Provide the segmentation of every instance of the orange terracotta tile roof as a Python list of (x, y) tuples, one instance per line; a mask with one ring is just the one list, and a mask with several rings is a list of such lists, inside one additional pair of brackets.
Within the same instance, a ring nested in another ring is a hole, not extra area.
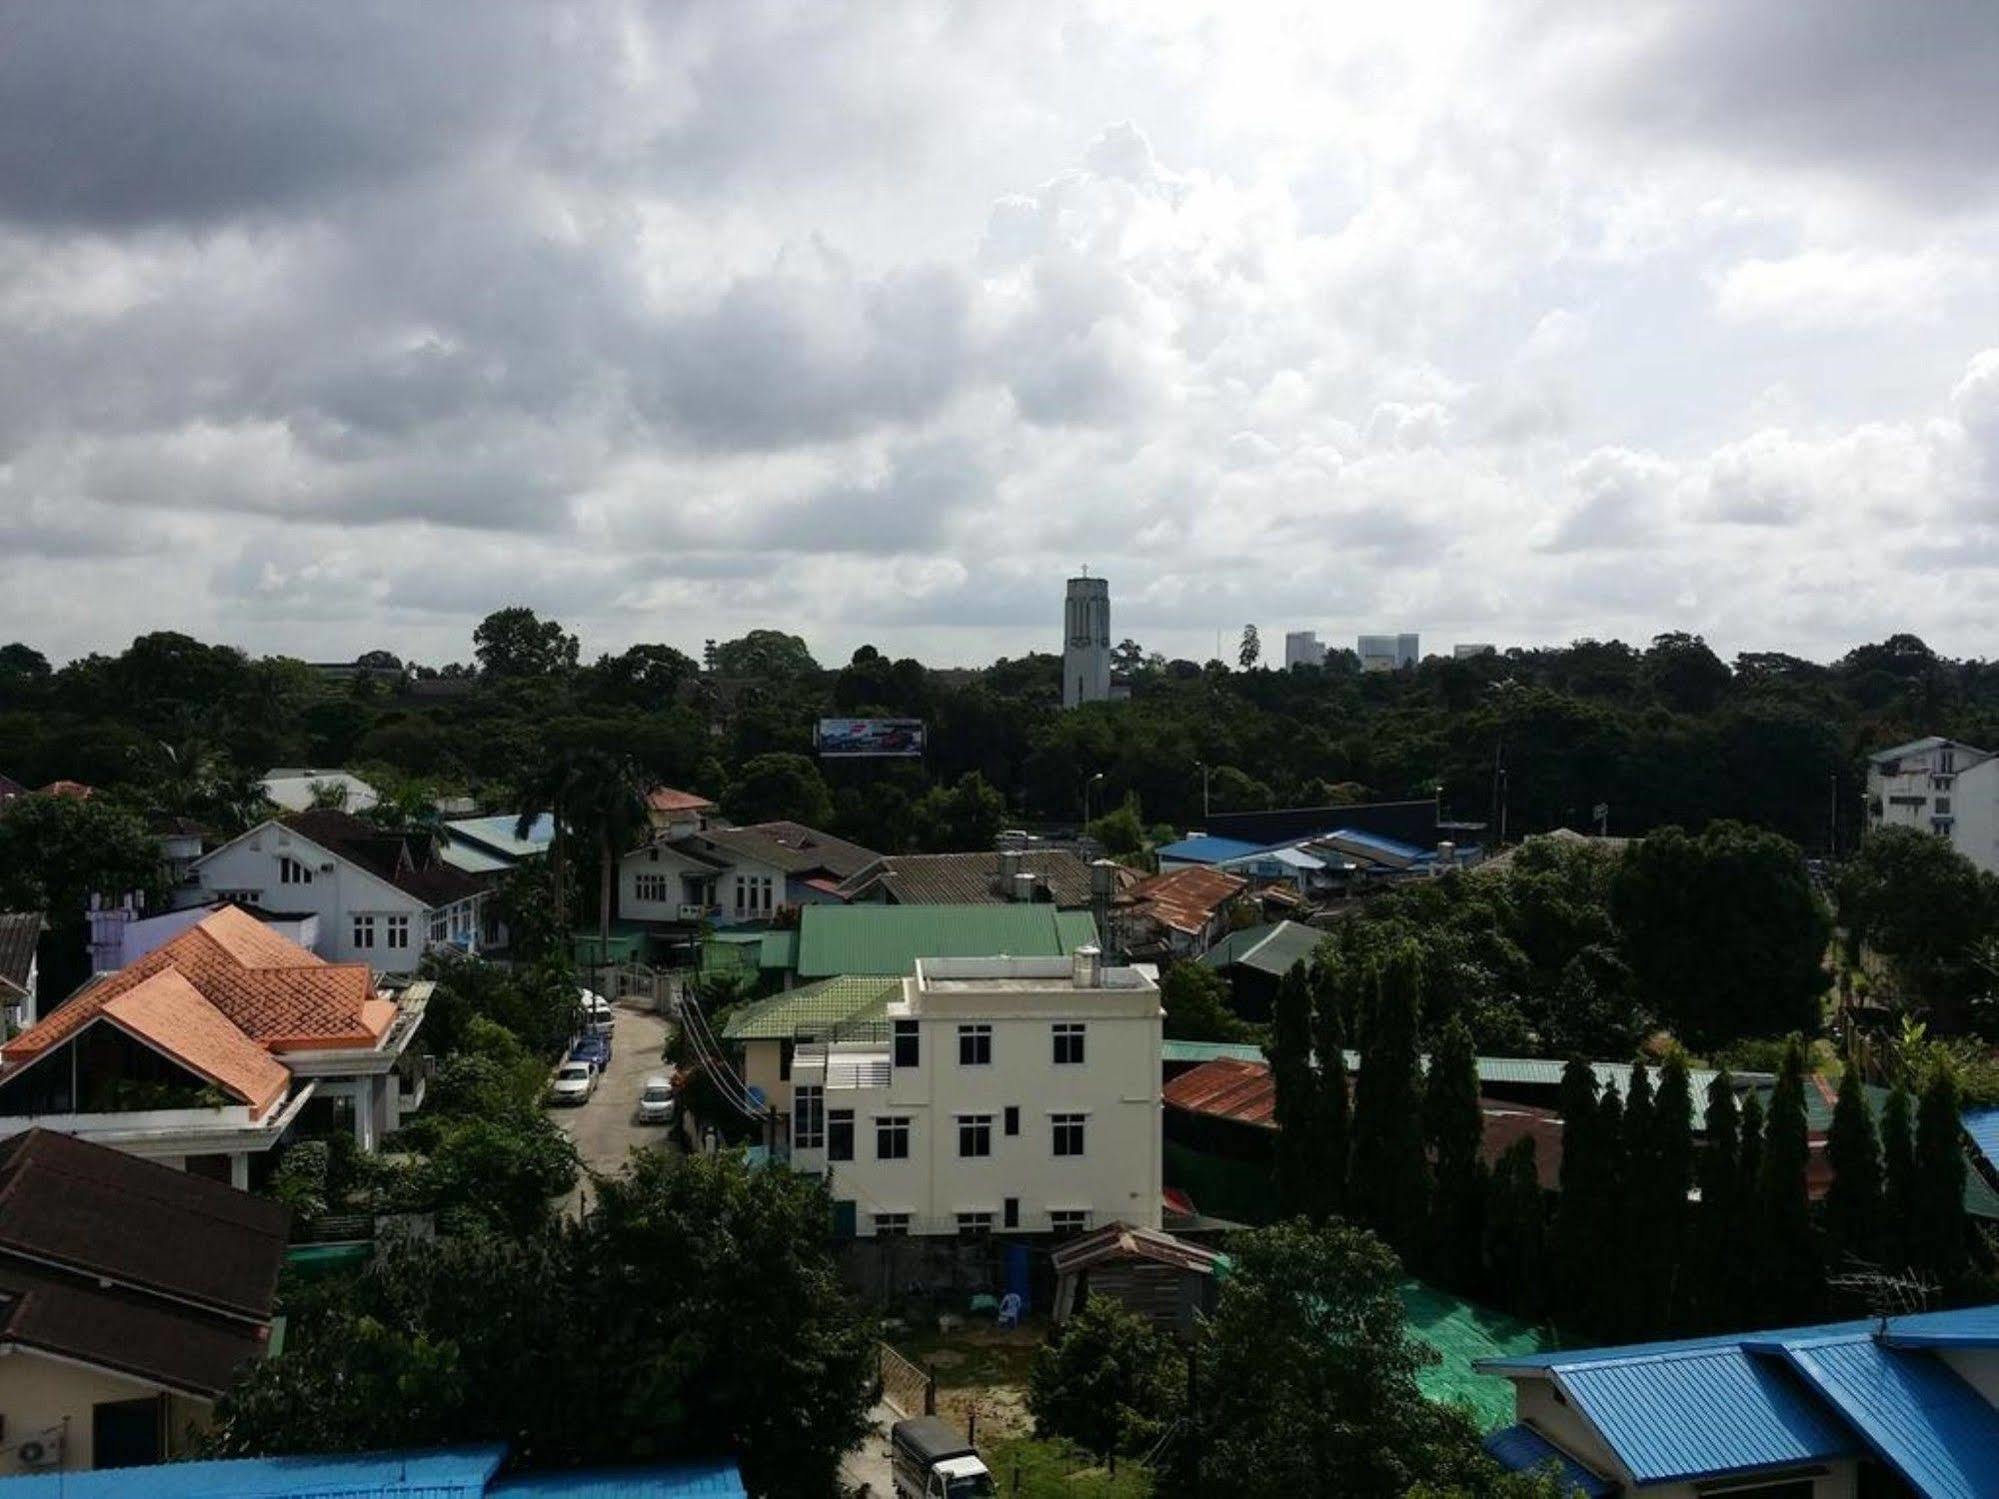
[(40, 794), (79, 800), (87, 800), (95, 794), (95, 788), (83, 783), (72, 780), (63, 779), (50, 782), (38, 789)]
[(716, 806), (713, 801), (696, 793), (687, 792), (659, 785), (647, 793), (647, 804), (652, 810), (664, 813), (709, 810)]
[(174, 971), (248, 1039), (271, 1051), (307, 1048), (372, 1046), (382, 1039), (394, 1014), (394, 1006), (376, 1002), (372, 974), (365, 964), (333, 965), (226, 905), (137, 962), (102, 978), (0, 1049), (0, 1058), (9, 1064), (24, 1062), (72, 1035), (108, 1003), (164, 971)]
[(1191, 865), (1147, 878), (1132, 888), (1131, 898), (1137, 909), (1177, 932), (1198, 933), (1213, 917), (1217, 910), (1248, 888), (1247, 880), (1212, 868)]
[(260, 1117), (289, 1090), (290, 1070), (240, 1030), (181, 975), (168, 968), (102, 1004), (100, 1015), (193, 1071), (218, 1088), (250, 1106), (252, 1117)]

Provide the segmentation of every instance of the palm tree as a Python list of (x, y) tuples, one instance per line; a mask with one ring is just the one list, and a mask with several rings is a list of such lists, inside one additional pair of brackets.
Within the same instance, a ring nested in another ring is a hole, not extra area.
[(652, 782), (628, 756), (595, 751), (580, 758), (571, 809), (576, 834), (593, 838), (599, 851), (599, 954), (608, 957), (614, 881), (619, 859), (639, 842), (640, 834), (651, 829), (647, 798)]
[(580, 787), (580, 754), (572, 749), (558, 749), (520, 789), (520, 810), (516, 825), (516, 837), (526, 840), (541, 816), (549, 815), (553, 828), (548, 865), (553, 888), (553, 913), (557, 929), (566, 932), (567, 877), (567, 841)]

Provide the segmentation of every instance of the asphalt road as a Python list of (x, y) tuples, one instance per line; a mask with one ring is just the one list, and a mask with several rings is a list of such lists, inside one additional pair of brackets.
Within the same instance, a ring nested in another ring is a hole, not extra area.
[[(550, 1108), (550, 1114), (570, 1136), (584, 1165), (592, 1172), (607, 1175), (621, 1170), (630, 1151), (636, 1148), (673, 1149), (671, 1126), (637, 1124), (635, 1107), (647, 1077), (668, 1070), (660, 1059), (669, 1023), (655, 1012), (618, 1006), (612, 1058), (591, 1099), (583, 1105)], [(565, 1211), (576, 1211), (588, 1189), (586, 1177), (565, 1201)]]

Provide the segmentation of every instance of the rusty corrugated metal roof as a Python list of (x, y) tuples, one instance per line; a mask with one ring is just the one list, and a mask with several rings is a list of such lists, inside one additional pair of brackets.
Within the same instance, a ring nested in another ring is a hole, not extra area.
[(1276, 1130), (1274, 1116), (1275, 1087), (1268, 1064), (1224, 1057), (1205, 1062), (1165, 1084), (1162, 1095), (1165, 1103), (1190, 1112)]

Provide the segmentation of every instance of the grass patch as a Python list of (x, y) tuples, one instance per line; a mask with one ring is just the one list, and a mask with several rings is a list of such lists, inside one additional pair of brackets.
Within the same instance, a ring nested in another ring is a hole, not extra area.
[(1032, 1356), (1046, 1335), (1045, 1323), (1036, 1318), (1023, 1327), (1003, 1330), (988, 1323), (967, 1324), (946, 1335), (934, 1329), (907, 1331), (892, 1339), (896, 1350), (920, 1366), (927, 1364), (935, 1369), (940, 1388), (951, 1389), (1025, 1385)]
[(1063, 1441), (1017, 1437), (991, 1444), (983, 1451), (1002, 1499), (1101, 1499), (1149, 1499), (1153, 1490), (1150, 1472), (1130, 1460), (1120, 1459), (1115, 1477), (1093, 1456)]

